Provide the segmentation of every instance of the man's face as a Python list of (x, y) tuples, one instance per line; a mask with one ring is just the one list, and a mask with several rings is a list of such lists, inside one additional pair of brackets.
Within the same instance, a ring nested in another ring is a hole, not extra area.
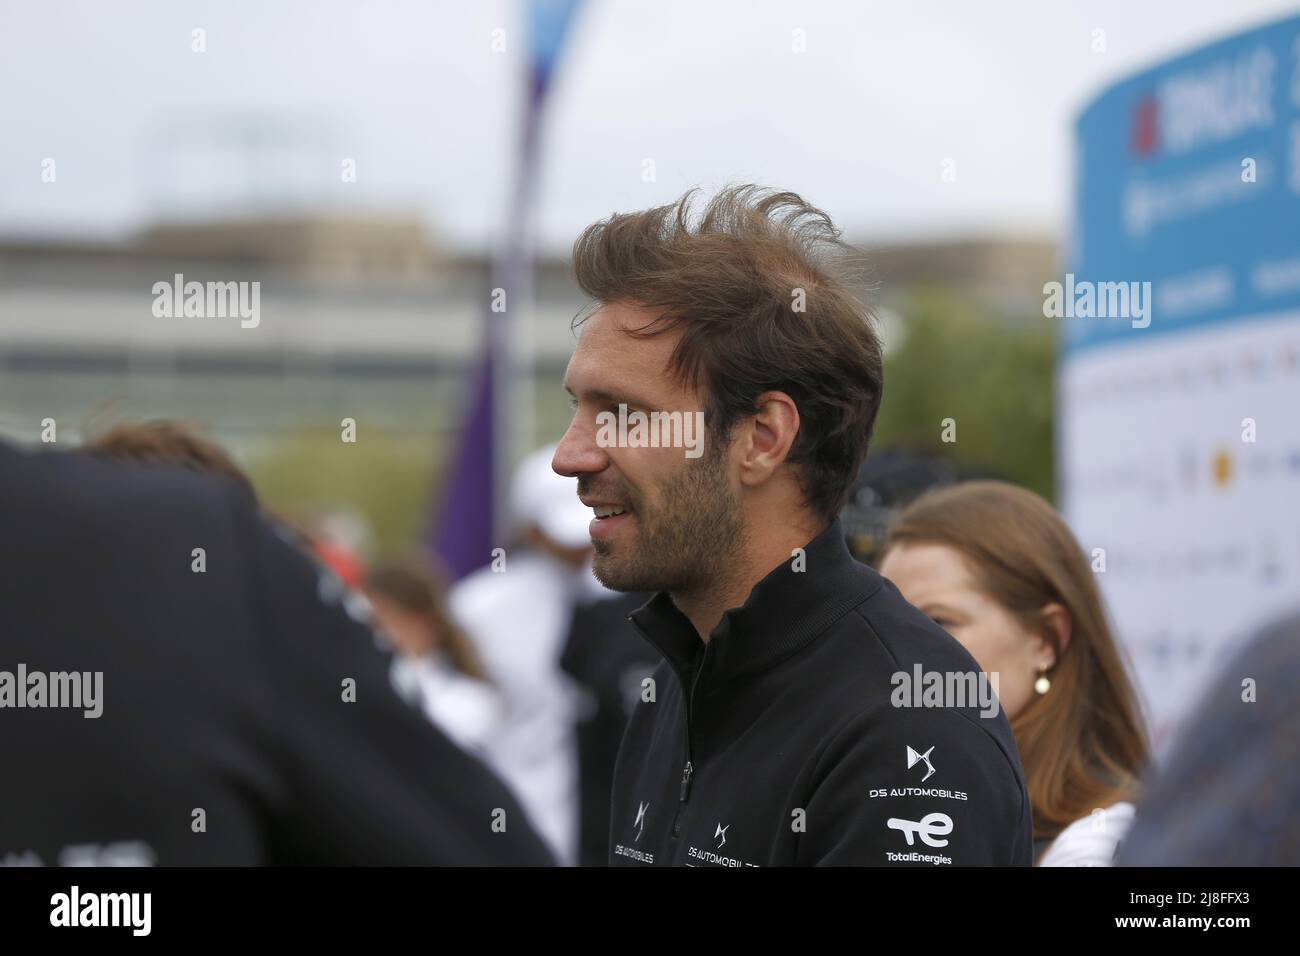
[(703, 435), (703, 454), (688, 458), (683, 447), (626, 447), (608, 443), (609, 430), (602, 431), (598, 417), (603, 411), (617, 417), (622, 402), (629, 413), (680, 412), (693, 418), (704, 407), (701, 395), (678, 382), (667, 367), (679, 334), (675, 331), (649, 337), (628, 335), (625, 330), (645, 327), (657, 313), (622, 304), (606, 304), (583, 324), (579, 340), (566, 372), (565, 386), (572, 396), (575, 415), (556, 452), (552, 465), (557, 473), (578, 479), (578, 495), (595, 512), (591, 525), (595, 575), (605, 586), (618, 591), (667, 591), (684, 595), (709, 588), (745, 539), (739, 492), (727, 450), (710, 430)]

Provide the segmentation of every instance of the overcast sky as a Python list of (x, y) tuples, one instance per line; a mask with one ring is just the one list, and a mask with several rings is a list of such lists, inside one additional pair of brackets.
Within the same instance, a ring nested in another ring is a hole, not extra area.
[[(1081, 107), (1112, 81), (1200, 43), (1296, 12), (1297, 0), (898, 0), (871, 2), (840, 0), (586, 0), (569, 45), (548, 118), (540, 212), (543, 241), (562, 249), (585, 224), (610, 212), (664, 202), (689, 186), (754, 181), (796, 190), (823, 207), (856, 239), (1000, 233), (1060, 235), (1068, 213), (1072, 125)], [(0, 39), (0, 235), (119, 235), (162, 216), (227, 214), (253, 210), (362, 207), (418, 214), (446, 243), (480, 248), (499, 232), (513, 157), (521, 78), (521, 19), (516, 2), (137, 0), (8, 0)], [(356, 182), (341, 182), (343, 160), (356, 161)], [(45, 159), (55, 159), (55, 182), (41, 182)], [(194, 29), (205, 30), (206, 52), (192, 51)], [(1094, 30), (1104, 30), (1105, 51), (1094, 52)], [(504, 30), (505, 53), (492, 50), (497, 29)], [(953, 183), (941, 178), (944, 160), (952, 160)], [(795, 30), (803, 30), (804, 52), (795, 52)]]

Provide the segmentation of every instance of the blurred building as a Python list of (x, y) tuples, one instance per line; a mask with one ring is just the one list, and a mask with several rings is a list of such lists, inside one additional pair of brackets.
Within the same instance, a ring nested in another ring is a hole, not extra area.
[[(46, 416), (77, 430), (98, 415), (193, 417), (210, 423), (218, 436), (239, 445), (308, 425), (337, 423), (344, 415), (379, 423), (388, 430), (428, 432), (454, 423), (463, 375), (475, 353), (489, 289), (486, 262), (449, 255), (429, 240), (418, 221), (396, 218), (290, 218), (161, 225), (125, 242), (0, 242), (0, 433), (21, 440), (34, 441)], [(179, 273), (185, 282), (259, 282), (259, 318), (256, 327), (242, 327), (239, 317), (156, 317), (154, 283), (172, 283)], [(550, 268), (542, 273), (530, 330), (542, 370), (561, 370), (571, 348), (569, 320), (581, 304), (570, 281), (552, 281)]]
[[(208, 423), (215, 436), (243, 453), (304, 426), (330, 426), (349, 416), (426, 442), (456, 425), (491, 288), (486, 257), (457, 255), (439, 246), (416, 219), (389, 216), (291, 216), (179, 222), (158, 225), (124, 241), (0, 241), (0, 435), (33, 442), (47, 416), (59, 422), (61, 441), (102, 417), (189, 417)], [(1033, 316), (1041, 306), (1041, 285), (1051, 274), (1055, 253), (1049, 241), (971, 241), (868, 247), (871, 277), (890, 340), (898, 333), (890, 307), (911, 285), (946, 284), (969, 294), (999, 313)], [(568, 408), (557, 386), (574, 341), (569, 322), (585, 305), (564, 257), (540, 262), (535, 281), (535, 299), (522, 328), (539, 377), (535, 427), (539, 441), (562, 427)], [(154, 283), (172, 283), (179, 273), (185, 282), (260, 282), (259, 324), (244, 329), (238, 317), (156, 317)]]
[(1039, 238), (967, 238), (866, 247), (871, 274), (888, 309), (912, 288), (941, 286), (949, 288), (967, 296), (988, 313), (1012, 321), (1042, 321), (1043, 285), (1057, 277), (1057, 248), (1054, 242)]

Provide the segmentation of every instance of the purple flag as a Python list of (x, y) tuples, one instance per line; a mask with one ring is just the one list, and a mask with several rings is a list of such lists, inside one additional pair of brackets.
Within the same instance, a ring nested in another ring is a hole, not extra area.
[[(455, 579), (488, 563), (493, 547), (503, 546), (503, 501), (511, 448), (508, 387), (517, 379), (509, 362), (509, 322), (529, 297), (532, 265), (532, 204), (540, 166), (540, 124), (546, 97), (579, 0), (525, 0), (528, 31), (527, 93), (523, 111), (519, 153), (506, 228), (492, 267), (492, 286), (506, 291), (507, 312), (495, 313), (486, 307), (483, 325), (483, 354), (471, 384), (472, 390), (454, 458), (450, 462), (426, 542), (438, 553)], [(490, 304), (492, 297), (485, 289), (484, 302)], [(531, 375), (523, 375), (523, 381), (531, 385)]]

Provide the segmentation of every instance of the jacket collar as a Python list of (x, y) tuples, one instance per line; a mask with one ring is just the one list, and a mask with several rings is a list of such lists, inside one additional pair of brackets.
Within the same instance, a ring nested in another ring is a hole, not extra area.
[[(804, 547), (803, 570), (796, 570), (794, 558), (782, 562), (755, 585), (742, 607), (728, 609), (710, 635), (708, 643), (711, 675), (725, 679), (766, 669), (797, 652), (880, 587), (882, 579), (871, 569), (852, 558), (838, 518)], [(681, 676), (692, 674), (704, 645), (690, 620), (675, 606), (669, 594), (661, 591), (629, 617), (646, 639), (658, 649)]]

